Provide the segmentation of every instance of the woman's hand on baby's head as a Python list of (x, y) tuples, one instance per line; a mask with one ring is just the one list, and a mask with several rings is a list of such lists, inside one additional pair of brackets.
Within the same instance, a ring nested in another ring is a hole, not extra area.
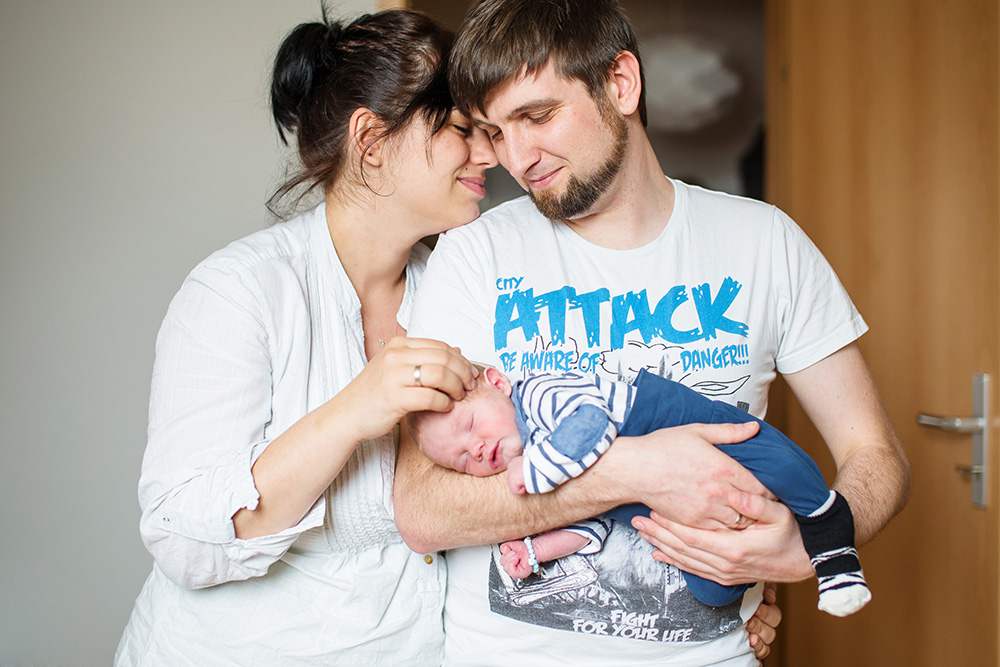
[(342, 406), (343, 413), (356, 416), (349, 425), (353, 427), (353, 437), (360, 442), (389, 432), (407, 413), (424, 411), (447, 412), (475, 386), (473, 367), (457, 350), (440, 341), (395, 336), (373, 357), (365, 367), (334, 399)]
[(513, 493), (519, 495), (526, 493), (526, 487), (524, 482), (523, 463), (523, 456), (518, 456), (507, 462), (507, 481), (509, 490)]

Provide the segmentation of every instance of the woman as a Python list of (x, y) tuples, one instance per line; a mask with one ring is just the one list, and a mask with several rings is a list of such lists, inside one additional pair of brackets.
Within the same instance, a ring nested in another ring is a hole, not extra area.
[[(391, 497), (395, 452), (392, 429), (409, 410), (445, 410), (473, 384), (473, 370), (457, 351), (440, 342), (404, 338), (413, 291), (428, 252), (418, 239), (472, 221), (484, 194), (484, 171), (497, 163), (487, 138), (452, 110), (443, 71), (451, 36), (419, 13), (397, 10), (364, 16), (345, 26), (327, 22), (300, 25), (285, 39), (275, 60), (271, 107), (281, 135), (296, 134), (303, 171), (278, 192), (322, 188), (324, 203), (299, 217), (243, 239), (212, 255), (193, 271), (170, 306), (158, 338), (151, 395), (149, 437), (140, 484), (141, 534), (156, 563), (140, 594), (115, 658), (118, 665), (196, 665), (441, 664), (444, 567), (436, 557), (410, 552), (394, 527)], [(761, 635), (769, 642), (774, 630), (764, 624)]]
[(158, 338), (151, 396), (149, 438), (140, 484), (141, 532), (156, 564), (139, 597), (115, 661), (120, 665), (316, 664), (348, 651), (351, 663), (370, 664), (391, 655), (393, 664), (430, 665), (441, 662), (443, 573), (439, 560), (412, 553), (401, 541), (392, 522), (393, 425), (410, 409), (444, 409), (473, 382), (471, 366), (445, 344), (404, 338), (413, 290), (429, 251), (418, 239), (473, 220), (484, 193), (484, 171), (497, 163), (487, 139), (453, 112), (442, 71), (451, 36), (417, 13), (394, 11), (362, 17), (348, 25), (316, 23), (299, 26), (285, 40), (276, 59), (272, 90), (273, 113), (282, 134), (295, 133), (304, 170), (283, 189), (321, 187), (325, 203), (300, 217), (245, 238), (212, 255), (192, 272), (171, 305)]

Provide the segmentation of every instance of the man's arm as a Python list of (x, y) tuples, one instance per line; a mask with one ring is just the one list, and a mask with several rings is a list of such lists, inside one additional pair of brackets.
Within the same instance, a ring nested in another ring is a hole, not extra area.
[(803, 371), (785, 376), (786, 381), (830, 449), (839, 470), (833, 488), (844, 495), (850, 503), (855, 521), (856, 541), (859, 547), (874, 538), (905, 505), (909, 498), (911, 486), (911, 471), (905, 453), (884, 409), (873, 379), (858, 346), (854, 343)]
[(577, 478), (548, 494), (510, 494), (503, 476), (475, 477), (447, 470), (430, 462), (419, 450), (404, 428), (397, 460), (394, 491), (395, 522), (406, 543), (419, 553), (465, 546), (506, 541), (568, 525), (628, 502), (646, 502), (657, 508), (661, 503), (687, 507), (687, 499), (698, 499), (692, 516), (703, 517), (701, 525), (716, 527), (731, 524), (738, 517), (727, 501), (730, 492), (763, 493), (767, 492), (751, 474), (715, 448), (715, 444), (739, 443), (756, 433), (757, 423), (742, 424), (692, 425), (659, 431), (657, 437), (676, 446), (672, 447), (649, 446), (648, 437), (618, 438), (597, 463)]
[[(852, 344), (799, 372), (784, 377), (828, 446), (837, 466), (838, 474), (834, 487), (849, 500), (855, 520), (857, 545), (870, 541), (906, 504), (910, 488), (910, 470), (904, 452), (881, 403), (873, 381), (856, 343)], [(635, 524), (645, 538), (660, 549), (657, 558), (704, 577), (726, 584), (744, 583), (754, 581), (796, 581), (812, 575), (793, 516), (783, 505), (745, 494), (732, 494), (733, 508), (758, 522), (743, 531), (723, 530), (712, 531), (700, 530), (657, 515), (654, 521), (637, 519)]]
[(463, 546), (509, 541), (560, 527), (599, 514), (628, 500), (625, 488), (604, 465), (594, 466), (572, 484), (565, 485), (548, 494), (513, 494), (508, 490), (505, 475), (477, 477), (460, 473), (435, 465), (421, 453), (407, 430), (403, 427), (397, 462), (394, 486), (395, 522), (404, 540), (411, 549), (421, 553)]

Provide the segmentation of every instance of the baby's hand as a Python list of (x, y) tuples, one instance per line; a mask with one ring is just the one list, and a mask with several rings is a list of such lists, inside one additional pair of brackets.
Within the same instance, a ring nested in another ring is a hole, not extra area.
[(526, 488), (524, 483), (523, 460), (523, 456), (519, 456), (512, 459), (508, 462), (507, 473), (507, 481), (510, 492), (519, 495), (526, 493)]
[(529, 563), (528, 553), (526, 545), (522, 539), (501, 544), (500, 549), (502, 555), (500, 561), (501, 565), (510, 577), (517, 579), (523, 579), (532, 573), (532, 567)]

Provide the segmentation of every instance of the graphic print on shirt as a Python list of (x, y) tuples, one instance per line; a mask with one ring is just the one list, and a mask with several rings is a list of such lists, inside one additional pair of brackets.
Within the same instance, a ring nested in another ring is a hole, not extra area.
[[(520, 288), (521, 279), (497, 279), (498, 294), (494, 311), (494, 347), (500, 357), (505, 373), (527, 373), (535, 371), (568, 371), (593, 372), (605, 361), (603, 355), (621, 351), (628, 341), (639, 337), (648, 346), (655, 340), (671, 353), (664, 356), (671, 366), (678, 365), (684, 374), (708, 368), (719, 369), (749, 364), (748, 325), (726, 316), (743, 285), (728, 276), (715, 291), (709, 283), (694, 286), (676, 285), (651, 306), (646, 289), (613, 296), (606, 287), (582, 294), (569, 285), (536, 296), (532, 287)], [(567, 339), (567, 323), (575, 330), (582, 328), (586, 338), (580, 350), (576, 341)], [(722, 337), (735, 340), (726, 345), (719, 344)], [(532, 345), (532, 351), (524, 350), (525, 345)], [(648, 357), (642, 366), (649, 368)]]
[(621, 382), (634, 382), (641, 370), (645, 370), (649, 373), (687, 385), (702, 394), (713, 398), (735, 394), (749, 379), (751, 375), (744, 375), (732, 380), (720, 380), (690, 381), (691, 372), (686, 361), (691, 359), (694, 353), (686, 352), (682, 346), (670, 346), (658, 343), (648, 345), (640, 341), (628, 340), (622, 349), (602, 352), (601, 363), (595, 371), (601, 371), (602, 377), (614, 377)]
[[(613, 296), (607, 288), (580, 294), (570, 285), (536, 295), (520, 278), (496, 280), (498, 293), (494, 313), (494, 344), (504, 372), (515, 380), (537, 371), (595, 373), (612, 380), (632, 382), (641, 369), (684, 384), (712, 398), (726, 400), (745, 409), (747, 404), (733, 397), (749, 380), (750, 328), (729, 313), (742, 285), (730, 276), (713, 286), (709, 283), (673, 286), (652, 305), (646, 289)], [(699, 603), (687, 589), (681, 572), (651, 559), (653, 548), (630, 527), (614, 522), (602, 552), (585, 556), (576, 554), (542, 566), (540, 572), (520, 581), (510, 578), (499, 565), (500, 553), (495, 545), (489, 571), (489, 606), (494, 613), (531, 624), (580, 633), (655, 642), (707, 641), (729, 633), (741, 625), (741, 600), (717, 609)]]
[(688, 590), (678, 569), (666, 567), (652, 558), (652, 546), (640, 538), (634, 529), (615, 523), (601, 551), (587, 556), (573, 555), (542, 565), (539, 573), (522, 580), (511, 579), (501, 566), (499, 548), (494, 546), (489, 573), (490, 607), (493, 612), (516, 620), (550, 628), (598, 636), (618, 637), (651, 642), (705, 641), (727, 634), (742, 625), (740, 600), (723, 607), (714, 608), (697, 601)]

